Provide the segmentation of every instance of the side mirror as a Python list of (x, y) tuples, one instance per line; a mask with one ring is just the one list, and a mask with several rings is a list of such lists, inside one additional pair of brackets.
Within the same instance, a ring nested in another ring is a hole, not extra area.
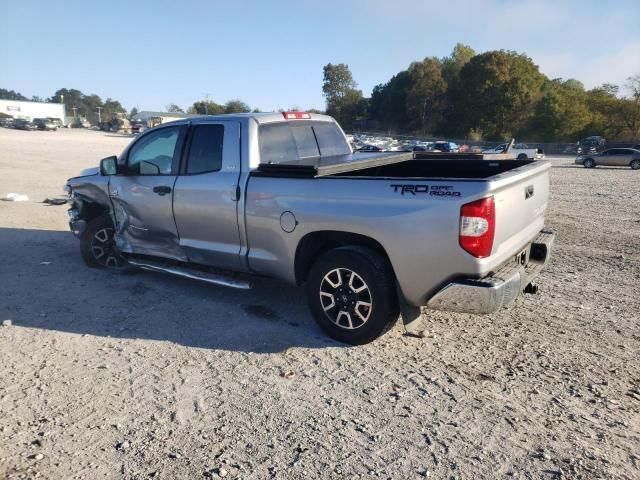
[(106, 158), (105, 158), (100, 161), (100, 174), (103, 176), (111, 176), (117, 174), (117, 156), (111, 156)]

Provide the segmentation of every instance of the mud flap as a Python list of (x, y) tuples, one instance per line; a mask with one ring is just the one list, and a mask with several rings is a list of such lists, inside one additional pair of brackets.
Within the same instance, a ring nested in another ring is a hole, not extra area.
[(418, 331), (424, 328), (424, 325), (422, 321), (423, 317), (419, 306), (410, 305), (406, 300), (397, 282), (396, 283), (396, 291), (403, 323), (406, 332), (410, 333)]

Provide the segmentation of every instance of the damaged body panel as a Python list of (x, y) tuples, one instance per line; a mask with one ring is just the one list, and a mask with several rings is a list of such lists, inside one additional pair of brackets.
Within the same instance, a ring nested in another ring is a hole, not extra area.
[(88, 169), (83, 172), (88, 174), (72, 178), (67, 181), (67, 187), (69, 190), (69, 198), (68, 202), (70, 206), (68, 212), (70, 229), (76, 236), (80, 236), (84, 230), (87, 222), (102, 214), (109, 214), (111, 210), (111, 203), (108, 196), (109, 178), (99, 175), (98, 169)]

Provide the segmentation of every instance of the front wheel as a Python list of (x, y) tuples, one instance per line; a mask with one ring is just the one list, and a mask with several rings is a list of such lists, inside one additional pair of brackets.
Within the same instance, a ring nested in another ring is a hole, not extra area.
[(518, 155), (517, 160), (524, 161), (524, 160), (528, 160), (529, 158), (526, 153), (522, 153)]
[(595, 161), (592, 159), (589, 158), (585, 160), (584, 159), (583, 166), (586, 168), (594, 168), (595, 166)]
[(95, 268), (116, 268), (122, 266), (123, 262), (122, 258), (116, 249), (114, 237), (114, 228), (111, 220), (108, 216), (104, 215), (92, 220), (88, 223), (80, 238), (80, 246), (82, 258), (88, 267)]
[(636, 159), (635, 159), (630, 163), (630, 167), (634, 170), (636, 170), (640, 169), (640, 160)]
[(354, 345), (366, 344), (381, 336), (393, 326), (399, 315), (399, 308), (396, 295), (394, 275), (390, 263), (379, 254), (367, 248), (355, 246), (336, 248), (325, 253), (313, 266), (310, 271), (307, 285), (309, 306), (316, 321), (327, 334), (338, 341)]

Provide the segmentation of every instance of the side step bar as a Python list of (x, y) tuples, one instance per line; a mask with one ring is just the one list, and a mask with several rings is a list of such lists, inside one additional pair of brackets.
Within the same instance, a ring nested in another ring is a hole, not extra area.
[(174, 275), (197, 280), (212, 284), (224, 286), (237, 289), (247, 290), (252, 288), (251, 282), (237, 278), (231, 275), (203, 271), (192, 268), (172, 265), (168, 265), (150, 260), (144, 260), (136, 258), (128, 258), (127, 262), (131, 265), (144, 270), (167, 273)]

